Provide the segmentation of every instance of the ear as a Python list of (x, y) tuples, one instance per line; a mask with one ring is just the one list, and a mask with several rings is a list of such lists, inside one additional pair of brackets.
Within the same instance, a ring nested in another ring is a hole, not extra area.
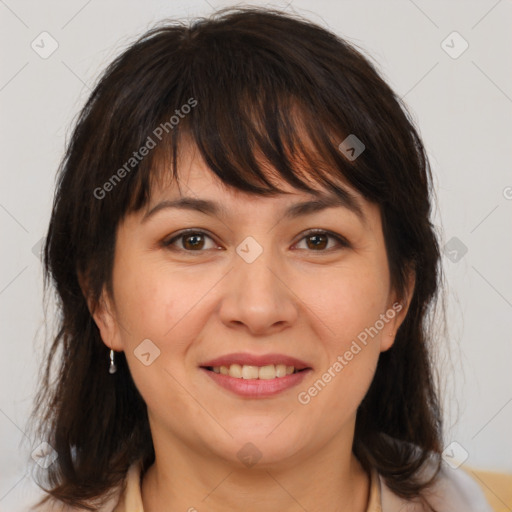
[(109, 349), (117, 351), (123, 351), (123, 346), (121, 340), (119, 324), (118, 324), (113, 306), (111, 300), (106, 292), (102, 291), (101, 297), (97, 306), (92, 314), (94, 320), (100, 332), (102, 340)]
[(385, 313), (385, 317), (387, 320), (381, 334), (381, 340), (380, 344), (381, 352), (386, 351), (391, 348), (395, 340), (396, 334), (399, 328), (406, 316), (413, 296), (415, 285), (415, 271), (409, 270), (406, 286), (403, 296), (399, 299), (396, 292), (392, 291), (386, 312)]
[(88, 308), (100, 332), (103, 343), (110, 349), (117, 351), (122, 351), (123, 347), (121, 341), (119, 325), (116, 318), (115, 311), (112, 300), (104, 287), (97, 303), (93, 302), (85, 279), (80, 274), (79, 281), (82, 292), (87, 302)]

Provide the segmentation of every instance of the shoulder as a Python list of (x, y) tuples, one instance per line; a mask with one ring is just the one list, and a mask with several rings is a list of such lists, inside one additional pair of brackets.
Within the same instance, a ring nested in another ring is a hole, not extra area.
[(454, 469), (447, 466), (443, 466), (436, 484), (433, 490), (440, 498), (439, 503), (439, 508), (441, 508), (443, 502), (449, 505), (453, 503), (452, 507), (445, 510), (451, 510), (454, 506), (462, 507), (469, 512), (492, 512), (492, 509), (486, 499), (483, 491), (479, 484), (462, 468)]
[[(424, 497), (436, 512), (450, 512), (454, 511), (475, 512), (492, 512), (492, 508), (487, 501), (481, 487), (470, 475), (461, 468), (453, 469), (443, 464), (432, 487), (424, 492)], [(426, 510), (416, 501), (407, 501), (395, 495), (386, 485), (383, 478), (379, 477), (381, 485), (382, 512), (422, 512)]]

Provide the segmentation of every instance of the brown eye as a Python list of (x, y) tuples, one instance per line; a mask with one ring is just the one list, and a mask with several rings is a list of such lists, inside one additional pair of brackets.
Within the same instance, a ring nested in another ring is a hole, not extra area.
[(308, 248), (315, 249), (325, 249), (325, 248), (328, 244), (328, 236), (320, 234), (314, 234), (307, 237), (306, 237)]
[(195, 234), (191, 235), (186, 235), (182, 237), (183, 242), (183, 247), (188, 250), (202, 249), (204, 245), (204, 239), (202, 234)]
[(310, 232), (300, 240), (301, 243), (304, 239), (306, 245), (306, 249), (319, 252), (336, 248), (336, 244), (333, 246), (329, 246), (329, 241), (334, 239), (337, 243), (338, 247), (348, 247), (349, 243), (344, 238), (339, 235), (334, 234), (326, 231), (320, 230)]
[(163, 242), (163, 245), (168, 248), (189, 252), (198, 252), (217, 247), (213, 242), (210, 247), (205, 247), (207, 240), (213, 241), (212, 237), (201, 231), (194, 231), (190, 230), (185, 232), (182, 232), (168, 240)]

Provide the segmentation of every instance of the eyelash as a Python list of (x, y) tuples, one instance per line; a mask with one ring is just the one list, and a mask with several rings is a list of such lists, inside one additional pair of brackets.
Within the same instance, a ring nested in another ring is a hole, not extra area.
[[(177, 241), (191, 235), (202, 235), (208, 237), (213, 241), (213, 237), (206, 232), (198, 229), (188, 229), (181, 232), (169, 239), (162, 241), (162, 246), (170, 250), (173, 250), (190, 254), (195, 252), (199, 253), (204, 252), (209, 249), (190, 250), (174, 247), (171, 246)], [(334, 239), (339, 244), (340, 248), (346, 248), (350, 247), (349, 242), (342, 236), (326, 230), (318, 229), (312, 229), (307, 231), (297, 243), (298, 243), (310, 236), (317, 235), (325, 235), (329, 238)], [(311, 249), (309, 252), (329, 252), (337, 248), (329, 248), (316, 251)]]

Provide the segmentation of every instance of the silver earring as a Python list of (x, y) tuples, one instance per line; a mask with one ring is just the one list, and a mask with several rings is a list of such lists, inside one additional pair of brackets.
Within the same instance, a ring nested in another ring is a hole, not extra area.
[(110, 350), (110, 360), (109, 373), (112, 374), (116, 373), (117, 369), (117, 367), (114, 361), (114, 351), (112, 350)]

